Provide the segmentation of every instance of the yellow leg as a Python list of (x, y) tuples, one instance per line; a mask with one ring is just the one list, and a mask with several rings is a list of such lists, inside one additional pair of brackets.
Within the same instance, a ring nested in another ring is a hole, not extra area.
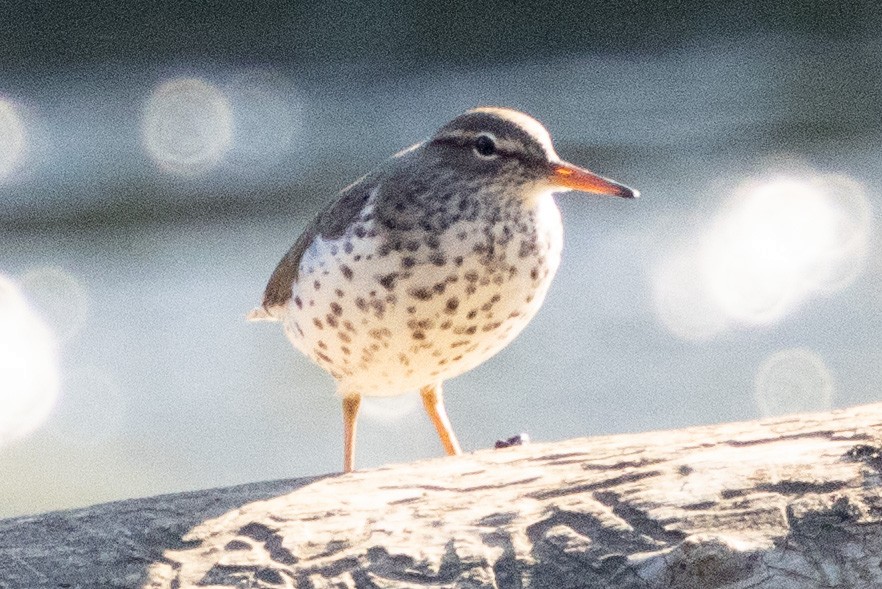
[(344, 397), (342, 402), (344, 423), (344, 452), (343, 473), (353, 472), (354, 467), (355, 444), (356, 428), (356, 420), (361, 401), (361, 396), (357, 394)]
[(441, 383), (438, 382), (431, 385), (426, 386), (421, 389), (421, 393), (424, 406), (438, 433), (447, 455), (458, 455), (462, 453), (455, 434), (451, 426), (444, 406)]

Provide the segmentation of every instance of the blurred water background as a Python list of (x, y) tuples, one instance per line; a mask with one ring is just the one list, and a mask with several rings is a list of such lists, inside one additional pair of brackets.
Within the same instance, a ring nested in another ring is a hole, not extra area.
[[(331, 379), (292, 349), (277, 326), (245, 323), (275, 265), (317, 208), (347, 183), (473, 105), (504, 105), (526, 110), (547, 125), (562, 157), (642, 190), (638, 202), (560, 194), (566, 237), (563, 264), (542, 312), (516, 341), (489, 363), (447, 384), (449, 414), (466, 450), (484, 448), (523, 430), (537, 440), (670, 428), (845, 406), (882, 399), (882, 236), (882, 11), (876, 2), (666, 3), (569, 4), (420, 6), (400, 3), (219, 5), (23, 4), (0, 24), (0, 517), (129, 497), (336, 471), (341, 463), (341, 415)], [(415, 396), (365, 402), (356, 461), (363, 467), (441, 455), (440, 445)]]

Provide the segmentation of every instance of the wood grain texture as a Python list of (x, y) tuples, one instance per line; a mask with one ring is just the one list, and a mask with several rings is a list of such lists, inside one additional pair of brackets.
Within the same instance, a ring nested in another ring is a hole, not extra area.
[(165, 588), (203, 587), (410, 588), (500, 588), (780, 589), (882, 587), (882, 403), (826, 413), (662, 432), (581, 439), (482, 452), (343, 475), (114, 503), (88, 509), (0, 521), (0, 587), (130, 587)]

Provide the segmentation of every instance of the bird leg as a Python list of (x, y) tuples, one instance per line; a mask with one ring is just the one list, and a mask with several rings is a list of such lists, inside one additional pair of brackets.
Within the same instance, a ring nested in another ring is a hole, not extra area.
[(361, 401), (361, 396), (357, 394), (345, 396), (342, 401), (344, 426), (344, 454), (343, 473), (353, 472), (354, 467), (355, 444), (356, 428), (356, 421)]
[(450, 424), (443, 401), (441, 381), (433, 384), (422, 387), (420, 391), (425, 409), (436, 429), (447, 455), (458, 455), (462, 453), (455, 434)]

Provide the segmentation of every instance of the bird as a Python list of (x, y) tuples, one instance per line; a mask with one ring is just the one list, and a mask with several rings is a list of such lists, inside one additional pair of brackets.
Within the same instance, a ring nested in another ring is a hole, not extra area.
[(532, 116), (511, 108), (478, 106), (443, 124), (431, 137), (397, 153), (340, 192), (313, 219), (278, 264), (267, 283), (261, 305), (248, 313), (248, 320), (279, 321), (293, 346), (329, 373), (334, 378), (343, 409), (343, 473), (354, 470), (357, 416), (363, 396), (394, 396), (418, 390), (447, 455), (461, 455), (461, 448), (447, 415), (441, 387), (445, 381), (473, 369), (507, 346), (526, 326), (541, 307), (560, 262), (564, 231), (553, 193), (571, 190), (625, 198), (637, 198), (638, 191), (560, 159), (545, 127)]

